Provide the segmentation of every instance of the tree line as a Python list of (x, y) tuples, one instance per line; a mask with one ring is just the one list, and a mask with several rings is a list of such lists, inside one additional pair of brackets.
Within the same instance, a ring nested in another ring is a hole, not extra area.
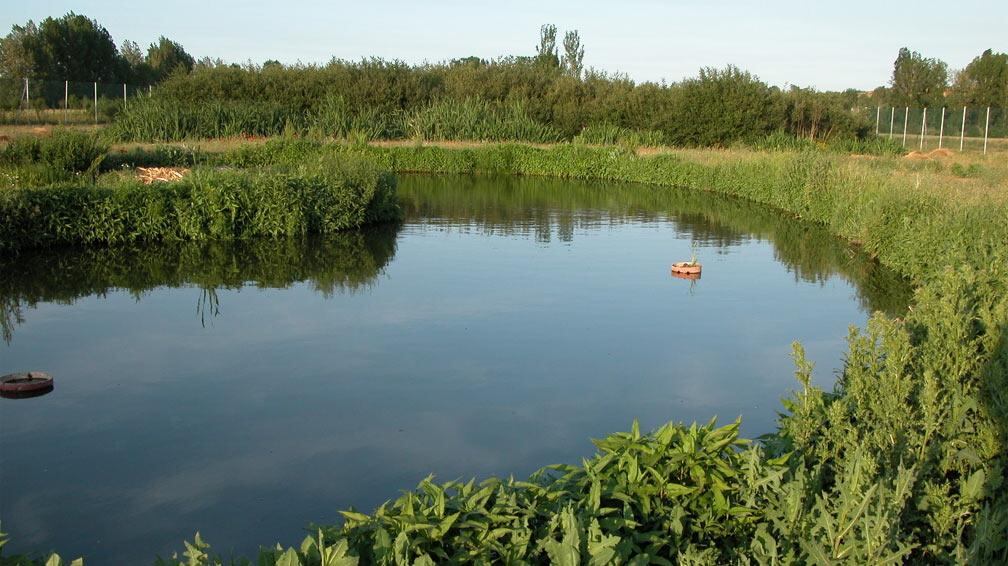
[(117, 48), (110, 33), (94, 19), (71, 12), (59, 18), (48, 17), (37, 24), (30, 20), (24, 25), (13, 25), (11, 32), (0, 40), (0, 76), (12, 79), (28, 78), (32, 79), (83, 82), (111, 82), (150, 85), (162, 81), (174, 72), (190, 72), (196, 63), (180, 44), (162, 36), (144, 51), (135, 41), (126, 40)]
[(896, 106), (925, 107), (935, 108), (945, 106), (990, 106), (1000, 108), (1008, 108), (1008, 54), (995, 52), (991, 49), (985, 50), (961, 70), (950, 72), (947, 63), (938, 59), (926, 57), (905, 47), (900, 50), (894, 63), (892, 76), (888, 87), (879, 87), (873, 91), (873, 98), (881, 104)]
[[(541, 27), (533, 55), (504, 56), (493, 59), (466, 57), (434, 64), (411, 65), (401, 61), (372, 58), (355, 61), (334, 59), (323, 65), (284, 65), (277, 61), (239, 65), (206, 58), (196, 61), (180, 44), (163, 37), (143, 51), (136, 42), (124, 41), (118, 48), (107, 30), (94, 20), (72, 12), (60, 17), (13, 26), (10, 34), (0, 40), (0, 78), (158, 84), (154, 98), (195, 108), (206, 103), (243, 104), (239, 113), (288, 115), (317, 113), (322, 105), (337, 103), (351, 110), (405, 115), (444, 101), (489, 103), (504, 108), (520, 108), (531, 119), (556, 131), (561, 138), (571, 139), (591, 127), (623, 129), (676, 145), (724, 145), (781, 131), (809, 139), (864, 138), (874, 130), (874, 113), (864, 109), (888, 105), (913, 107), (955, 105), (1008, 107), (1008, 55), (987, 50), (959, 72), (950, 73), (946, 63), (903, 48), (895, 60), (890, 84), (865, 93), (852, 88), (841, 92), (823, 92), (808, 88), (771, 86), (738, 67), (700, 69), (698, 75), (674, 83), (636, 82), (623, 75), (583, 68), (585, 49), (577, 29), (562, 34), (552, 23)], [(58, 107), (56, 99), (41, 106)], [(61, 91), (42, 95), (62, 97)]]

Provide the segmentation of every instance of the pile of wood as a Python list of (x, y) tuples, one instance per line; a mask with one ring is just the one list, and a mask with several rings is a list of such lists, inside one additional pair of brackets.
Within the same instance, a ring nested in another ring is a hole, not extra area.
[(172, 182), (180, 180), (189, 172), (189, 169), (177, 167), (136, 167), (137, 175), (139, 180), (145, 184), (149, 185), (155, 182)]

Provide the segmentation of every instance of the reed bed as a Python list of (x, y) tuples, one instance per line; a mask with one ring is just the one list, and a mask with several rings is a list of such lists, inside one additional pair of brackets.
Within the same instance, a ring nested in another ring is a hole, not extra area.
[(111, 244), (141, 241), (224, 239), (328, 233), (368, 224), (396, 220), (399, 213), (394, 195), (395, 179), (363, 160), (344, 159), (337, 162), (329, 160), (311, 167), (281, 168), (253, 171), (197, 168), (177, 182), (146, 185), (134, 177), (114, 176), (94, 185), (66, 185), (0, 190), (0, 254), (12, 254), (24, 249), (65, 244)]
[(562, 137), (561, 133), (529, 116), (524, 105), (518, 102), (507, 104), (497, 104), (475, 99), (466, 99), (461, 101), (443, 100), (408, 114), (405, 119), (404, 129), (410, 138), (420, 140), (523, 141), (537, 143), (547, 143), (559, 141)]

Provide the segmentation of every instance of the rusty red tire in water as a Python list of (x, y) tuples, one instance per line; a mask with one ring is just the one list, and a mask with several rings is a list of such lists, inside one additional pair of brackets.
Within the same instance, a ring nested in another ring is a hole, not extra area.
[(29, 395), (33, 393), (47, 392), (53, 388), (53, 378), (44, 372), (32, 371), (33, 372), (11, 374), (3, 376), (0, 380), (0, 393), (7, 395)]
[(671, 273), (672, 277), (694, 281), (701, 279), (701, 273), (681, 273), (674, 271)]
[(702, 265), (697, 263), (683, 262), (672, 263), (671, 270), (672, 274), (699, 275), (702, 270)]

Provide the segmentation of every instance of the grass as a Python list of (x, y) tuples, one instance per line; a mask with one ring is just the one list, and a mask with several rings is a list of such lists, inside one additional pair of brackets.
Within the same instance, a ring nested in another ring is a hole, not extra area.
[(53, 185), (0, 190), (0, 255), (9, 255), (33, 248), (75, 244), (111, 244), (146, 241), (224, 239), (327, 233), (397, 219), (400, 213), (394, 196), (395, 180), (362, 159), (329, 159), (313, 163), (249, 171), (197, 167), (181, 181), (163, 185), (143, 185), (129, 174), (108, 174), (94, 182), (77, 176)]

